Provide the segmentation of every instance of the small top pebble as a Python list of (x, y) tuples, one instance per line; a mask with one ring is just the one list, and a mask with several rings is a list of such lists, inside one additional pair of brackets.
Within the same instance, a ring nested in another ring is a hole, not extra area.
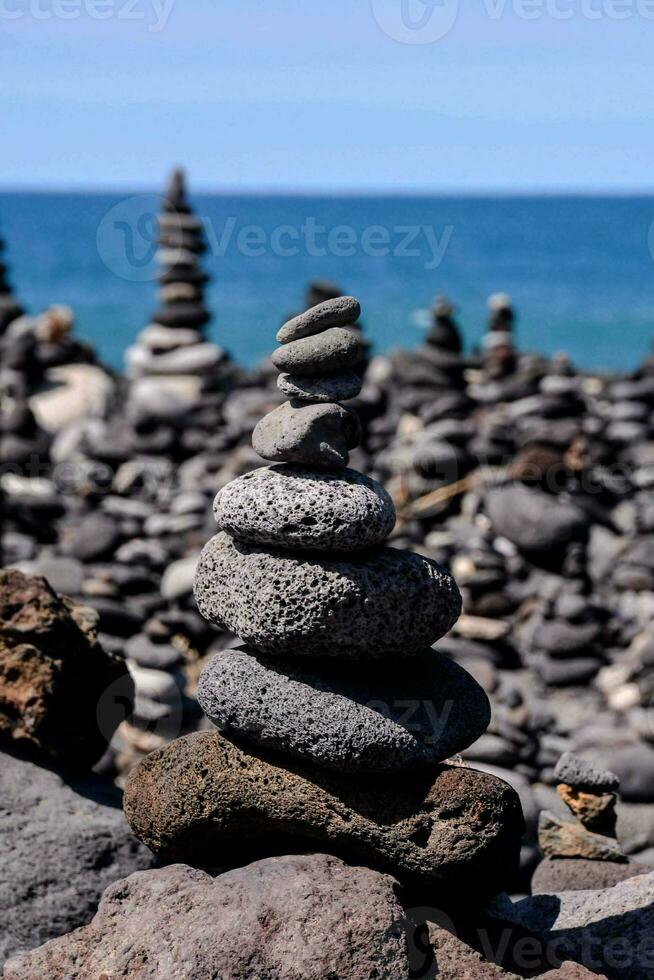
[(554, 772), (555, 777), (559, 782), (563, 782), (576, 788), (599, 792), (616, 791), (620, 784), (619, 776), (610, 771), (597, 768), (570, 752), (566, 752), (561, 755)]
[(352, 324), (359, 318), (361, 311), (359, 302), (353, 296), (342, 296), (328, 300), (313, 307), (286, 322), (277, 333), (276, 338), (279, 343), (285, 344), (300, 338), (320, 333), (328, 328)]

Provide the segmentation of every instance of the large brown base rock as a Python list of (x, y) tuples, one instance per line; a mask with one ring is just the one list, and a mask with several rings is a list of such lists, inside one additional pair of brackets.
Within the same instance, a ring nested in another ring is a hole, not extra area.
[(181, 865), (130, 876), (107, 889), (93, 923), (6, 964), (5, 980), (82, 980), (137, 977), (141, 980), (254, 980), (368, 980), (373, 977), (403, 978), (408, 975), (407, 944), (403, 912), (395, 895), (396, 882), (367, 868), (349, 867), (330, 855), (274, 857), (214, 878), (203, 872)]
[(180, 738), (145, 758), (129, 776), (124, 797), (124, 811), (135, 834), (163, 859), (210, 867), (227, 867), (273, 853), (324, 849), (391, 873), (408, 882), (445, 886), (450, 898), (457, 892), (476, 899), (500, 891), (517, 867), (523, 823), (519, 799), (513, 789), (495, 777), (466, 768), (441, 765), (409, 776), (348, 776), (325, 771), (288, 759), (283, 762), (260, 751), (244, 750), (218, 733), (204, 732)]

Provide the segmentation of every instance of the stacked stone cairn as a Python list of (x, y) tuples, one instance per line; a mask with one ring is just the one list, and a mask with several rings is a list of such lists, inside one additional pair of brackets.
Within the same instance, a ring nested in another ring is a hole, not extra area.
[(514, 330), (515, 314), (511, 304), (511, 299), (507, 294), (499, 293), (490, 295), (488, 301), (489, 315), (488, 332), (484, 338), (485, 358), (485, 369), (490, 379), (497, 380), (504, 378), (513, 373), (516, 367), (516, 353), (514, 343)]
[(225, 393), (233, 382), (233, 368), (225, 350), (205, 338), (204, 330), (211, 317), (204, 300), (204, 291), (209, 277), (200, 264), (206, 246), (201, 221), (193, 212), (187, 196), (183, 171), (175, 170), (172, 175), (158, 220), (159, 299), (161, 306), (152, 314), (151, 322), (139, 335), (136, 343), (126, 351), (127, 374), (133, 379), (129, 393), (130, 410), (135, 429), (134, 446), (137, 451), (178, 453), (184, 457), (207, 445), (207, 429), (216, 427)]
[(523, 822), (518, 797), (497, 777), (443, 762), (474, 742), (485, 731), (490, 719), (489, 699), (471, 675), (430, 645), (450, 629), (460, 613), (461, 597), (450, 573), (429, 558), (382, 545), (396, 520), (391, 499), (377, 482), (346, 466), (360, 432), (356, 415), (340, 403), (358, 394), (360, 379), (351, 369), (361, 357), (357, 337), (348, 327), (359, 315), (359, 303), (353, 297), (338, 297), (287, 321), (276, 335), (281, 345), (273, 354), (280, 388), (290, 399), (258, 422), (252, 441), (257, 453), (273, 463), (233, 480), (218, 493), (213, 510), (221, 530), (204, 547), (196, 573), (195, 592), (199, 610), (211, 622), (236, 634), (244, 642), (216, 654), (203, 669), (198, 690), (200, 704), (217, 729), (182, 737), (147, 756), (127, 778), (124, 809), (135, 834), (165, 860), (219, 867), (287, 851), (324, 850), (391, 873), (406, 883), (443, 887), (450, 898), (474, 887), (475, 896), (493, 894), (505, 885), (517, 863)]
[(0, 334), (16, 319), (22, 315), (24, 311), (14, 296), (13, 291), (8, 276), (8, 271), (3, 254), (5, 250), (5, 241), (0, 237)]
[(538, 832), (539, 845), (544, 857), (533, 878), (532, 887), (534, 893), (553, 891), (611, 887), (619, 882), (647, 871), (648, 867), (629, 858), (624, 852), (616, 836), (618, 790), (621, 782), (615, 773), (592, 765), (572, 752), (566, 752), (561, 755), (554, 772), (557, 795), (574, 817), (573, 821), (549, 810), (540, 811)]

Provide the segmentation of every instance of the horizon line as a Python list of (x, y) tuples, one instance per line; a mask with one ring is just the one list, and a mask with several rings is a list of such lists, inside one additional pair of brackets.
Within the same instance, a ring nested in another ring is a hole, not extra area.
[[(466, 198), (527, 198), (580, 197), (629, 198), (654, 196), (654, 187), (628, 188), (599, 187), (595, 188), (562, 187), (506, 188), (481, 187), (467, 188), (437, 188), (421, 187), (393, 188), (387, 187), (353, 188), (325, 187), (315, 188), (281, 187), (226, 186), (222, 188), (206, 187), (188, 177), (188, 184), (191, 195), (218, 197), (238, 196), (249, 197), (330, 197), (445, 198), (449, 197)], [(157, 188), (136, 181), (133, 186), (119, 185), (92, 185), (76, 184), (33, 187), (17, 185), (0, 186), (0, 195), (53, 195), (66, 194), (99, 196), (104, 195), (149, 194), (162, 195), (166, 180)]]

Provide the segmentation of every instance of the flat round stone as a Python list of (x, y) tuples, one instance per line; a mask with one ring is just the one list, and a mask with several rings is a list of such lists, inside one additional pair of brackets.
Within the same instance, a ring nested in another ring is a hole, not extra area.
[(359, 339), (355, 332), (339, 327), (332, 327), (319, 334), (298, 339), (276, 349), (271, 356), (272, 362), (279, 370), (293, 374), (322, 376), (332, 374), (353, 366), (360, 361), (362, 354), (362, 347)]
[(352, 371), (345, 371), (334, 375), (316, 378), (283, 373), (278, 376), (277, 383), (278, 388), (291, 400), (315, 403), (320, 402), (340, 402), (357, 396), (360, 392), (362, 385), (362, 381), (359, 375)]
[(257, 424), (252, 435), (252, 446), (259, 455), (268, 460), (329, 468), (341, 468), (348, 464), (350, 450), (359, 444), (361, 432), (358, 416), (337, 403), (296, 405), (286, 402), (266, 415)]
[(371, 675), (368, 665), (327, 663), (315, 668), (311, 661), (269, 659), (246, 648), (221, 651), (202, 670), (197, 696), (204, 713), (222, 732), (341, 772), (384, 772), (435, 764), (465, 749), (484, 733), (490, 721), (490, 706), (486, 694), (470, 674), (445, 655), (429, 649), (401, 663), (381, 663)]
[(369, 548), (381, 543), (391, 531), (395, 522), (395, 510), (391, 497), (379, 483), (352, 469), (342, 469), (336, 473), (319, 471), (281, 464), (254, 470), (232, 481), (219, 491), (214, 502), (214, 515), (220, 527), (234, 537), (249, 544), (262, 544), (287, 550), (348, 552)]
[(361, 313), (359, 302), (353, 296), (343, 296), (328, 300), (313, 307), (289, 320), (281, 327), (276, 336), (277, 342), (285, 344), (300, 338), (320, 333), (330, 328), (343, 326), (354, 323), (359, 317)]
[(461, 611), (461, 597), (453, 577), (433, 560), (414, 553), (391, 548), (382, 548), (345, 558), (309, 558), (236, 542), (223, 531), (212, 538), (203, 548), (196, 573), (195, 597), (202, 616), (235, 634), (259, 651), (300, 656), (330, 656), (357, 659), (410, 656), (436, 641), (454, 625)]

